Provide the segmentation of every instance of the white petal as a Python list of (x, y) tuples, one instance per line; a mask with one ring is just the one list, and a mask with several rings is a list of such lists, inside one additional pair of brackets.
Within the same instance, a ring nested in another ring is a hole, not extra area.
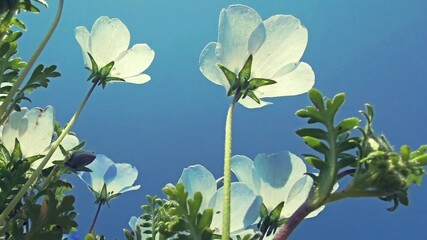
[(115, 60), (115, 64), (110, 73), (110, 76), (122, 78), (134, 76), (141, 73), (149, 67), (153, 60), (155, 54), (153, 50), (146, 44), (136, 44), (130, 49), (126, 51), (121, 53)]
[(282, 209), (281, 218), (289, 218), (302, 204), (307, 198), (313, 184), (313, 181), (311, 177), (307, 176), (304, 176), (301, 178), (293, 185), (285, 202), (286, 203)]
[(82, 26), (80, 26), (75, 29), (75, 37), (80, 46), (82, 50), (85, 66), (91, 69), (92, 68), (90, 59), (88, 53), (89, 52), (90, 52), (89, 44), (90, 34), (86, 27)]
[(306, 167), (303, 161), (294, 154), (288, 152), (284, 152), (279, 154), (261, 154), (257, 155), (254, 161), (254, 165), (261, 179), (260, 194), (263, 197), (264, 203), (269, 210), (271, 210), (281, 202), (286, 200), (292, 187), (303, 175), (306, 171)]
[(126, 83), (141, 84), (145, 83), (151, 80), (151, 77), (149, 75), (145, 74), (140, 74), (138, 75), (124, 78), (124, 79)]
[(240, 105), (241, 104), (245, 107), (250, 109), (259, 108), (272, 104), (271, 102), (267, 102), (260, 99), (260, 103), (255, 102), (254, 100), (249, 97), (246, 97), (239, 100)]
[(311, 67), (307, 63), (301, 62), (296, 63), (292, 63), (288, 65), (283, 67), (272, 79), (278, 82), (277, 83), (261, 87), (255, 90), (255, 94), (259, 97), (272, 97), (291, 96), (301, 94), (306, 92), (311, 89), (314, 84), (315, 75)]
[(184, 169), (178, 182), (184, 184), (185, 189), (188, 193), (188, 196), (191, 200), (196, 192), (201, 192), (203, 197), (202, 204), (200, 210), (203, 211), (207, 206), (209, 201), (215, 193), (217, 191), (216, 186), (216, 182), (214, 177), (211, 172), (210, 172), (203, 166), (197, 164)]
[(231, 168), (233, 172), (236, 176), (239, 181), (244, 183), (250, 187), (257, 194), (259, 193), (260, 183), (260, 178), (254, 167), (253, 162), (251, 159), (245, 156), (241, 155), (236, 155), (232, 157), (231, 162)]
[(308, 39), (308, 34), (306, 28), (303, 27), (298, 19), (289, 15), (276, 15), (271, 17), (263, 22), (266, 32), (266, 38), (261, 47), (254, 55), (252, 68), (255, 76), (263, 78), (271, 78), (277, 70), (290, 63), (299, 61), (306, 47)]
[(212, 42), (211, 42), (204, 48), (200, 56), (199, 60), (200, 70), (208, 80), (209, 80), (216, 84), (224, 86), (227, 92), (230, 87), (229, 83), (222, 71), (217, 66), (218, 62), (215, 51), (216, 47), (216, 43)]
[[(69, 134), (62, 140), (61, 145), (65, 150), (70, 150), (75, 147), (79, 144), (79, 141), (77, 137), (73, 135)], [(57, 148), (43, 169), (49, 168), (50, 167), (54, 165), (52, 161), (60, 160), (64, 160), (65, 156), (61, 152), (60, 148)], [(31, 164), (31, 168), (36, 169), (40, 164), (43, 160), (43, 158), (36, 161)], [(43, 154), (47, 154), (47, 153), (50, 149), (50, 147), (44, 151)]]
[(262, 21), (262, 20), (258, 13), (253, 9), (243, 5), (230, 5), (227, 9), (223, 9), (220, 14), (219, 25), (218, 42), (216, 51), (219, 62), (233, 72), (238, 73), (241, 69), (249, 56), (248, 47), (249, 39), (252, 33)]
[(104, 176), (107, 170), (110, 166), (114, 164), (114, 162), (110, 159), (104, 155), (100, 154), (97, 154), (95, 159), (91, 164), (87, 165), (88, 168), (92, 170), (92, 172), (79, 172), (79, 175), (85, 183), (93, 188), (96, 192), (100, 192), (102, 189), (104, 182)]
[(133, 166), (129, 164), (125, 163), (117, 163), (110, 166), (107, 170), (104, 175), (104, 181), (107, 186), (107, 191), (113, 193), (121, 193), (132, 190), (135, 190), (139, 188), (139, 186), (132, 186), (136, 180), (138, 175), (138, 170)]
[[(254, 224), (259, 216), (262, 203), (262, 198), (256, 194), (253, 190), (249, 188), (246, 184), (238, 182), (231, 183), (231, 219), (230, 232), (233, 234), (237, 234)], [(222, 224), (223, 198), (223, 188), (220, 188), (213, 197), (209, 204), (209, 208), (214, 208), (214, 214), (211, 226), (211, 228), (216, 230), (215, 234), (216, 233), (221, 233)]]
[(13, 112), (9, 118), (3, 129), (2, 140), (4, 145), (10, 152), (13, 150), (15, 143), (15, 137), (19, 140), (23, 157), (28, 157), (40, 154), (42, 154), (46, 148), (50, 145), (52, 139), (54, 127), (54, 110), (52, 106), (48, 106), (45, 110), (38, 108), (33, 108), (29, 110), (22, 108), (21, 112)]
[(130, 40), (130, 34), (127, 28), (119, 19), (115, 18), (110, 19), (104, 15), (96, 20), (92, 28), (89, 46), (91, 50), (90, 52), (98, 65), (99, 69), (110, 62), (115, 60), (119, 55), (121, 53), (127, 50)]
[(265, 27), (263, 23), (260, 23), (252, 33), (250, 36), (248, 44), (248, 52), (253, 55), (258, 51), (263, 44), (265, 40), (266, 36), (266, 31)]

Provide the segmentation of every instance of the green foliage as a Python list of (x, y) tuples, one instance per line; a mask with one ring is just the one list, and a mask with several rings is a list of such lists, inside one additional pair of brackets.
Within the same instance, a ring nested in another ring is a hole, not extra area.
[[(320, 176), (324, 175), (321, 173), (328, 172), (328, 176), (332, 176), (336, 179), (331, 179), (331, 183), (335, 183), (338, 179), (338, 171), (350, 165), (354, 165), (357, 160), (356, 156), (347, 152), (359, 147), (360, 137), (350, 137), (350, 131), (358, 127), (360, 120), (357, 118), (347, 118), (335, 125), (336, 113), (345, 101), (345, 94), (338, 94), (332, 99), (327, 99), (317, 90), (313, 89), (308, 92), (313, 105), (301, 110), (297, 111), (296, 115), (303, 118), (308, 118), (308, 124), (318, 124), (323, 125), (323, 128), (304, 128), (296, 131), (297, 134), (302, 137), (307, 145), (324, 156), (312, 154), (305, 154), (305, 160), (315, 168), (320, 170)], [(329, 184), (329, 192), (333, 186)], [(313, 175), (314, 179), (318, 177)], [(324, 195), (329, 193), (321, 193)]]
[(213, 238), (213, 231), (209, 228), (213, 217), (213, 209), (205, 209), (200, 213), (200, 208), (203, 198), (200, 192), (196, 192), (192, 198), (188, 198), (188, 192), (186, 192), (182, 183), (178, 183), (176, 186), (169, 185), (162, 190), (168, 196), (168, 200), (171, 204), (167, 210), (168, 214), (171, 218), (169, 222), (165, 222), (164, 228), (166, 232), (175, 233), (178, 239), (194, 239), (207, 240)]
[(278, 227), (279, 227), (287, 220), (285, 219), (280, 219), (280, 215), (284, 206), (284, 202), (279, 203), (269, 214), (265, 205), (263, 203), (260, 216), (261, 218), (257, 225), (257, 226), (259, 230), (262, 234), (262, 238), (266, 237), (264, 236), (269, 236), (275, 233)]
[(113, 61), (104, 66), (100, 69), (99, 68), (96, 62), (90, 53), (88, 52), (89, 57), (91, 61), (91, 69), (87, 69), (92, 72), (91, 73), (87, 80), (90, 81), (95, 84), (100, 85), (104, 88), (105, 88), (108, 83), (112, 81), (124, 81), (124, 79), (112, 76), (109, 76), (112, 69), (115, 63)]
[(227, 96), (233, 96), (236, 102), (242, 98), (249, 97), (259, 104), (260, 101), (253, 91), (263, 86), (274, 84), (277, 82), (271, 79), (253, 78), (251, 80), (251, 69), (253, 57), (251, 54), (246, 61), (243, 67), (240, 71), (238, 75), (231, 71), (225, 67), (219, 64), (217, 65), (224, 74), (228, 81), (230, 85), (230, 87), (228, 91)]

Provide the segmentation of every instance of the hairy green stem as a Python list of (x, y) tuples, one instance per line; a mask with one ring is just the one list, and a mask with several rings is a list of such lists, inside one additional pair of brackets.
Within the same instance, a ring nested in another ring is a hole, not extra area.
[(20, 75), (18, 77), (16, 81), (13, 85), (2, 104), (0, 106), (0, 116), (1, 118), (0, 125), (4, 123), (5, 119), (7, 119), (6, 113), (8, 108), (13, 108), (13, 105), (9, 106), (13, 98), (19, 89), (19, 88), (32, 67), (45, 47), (47, 43), (51, 37), (57, 26), (61, 17), (62, 13), (64, 0), (59, 0), (57, 12), (55, 17), (50, 28), (45, 36), (32, 56)]
[(89, 230), (88, 233), (92, 233), (94, 229), (97, 219), (99, 215), (100, 210), (103, 204), (101, 201), (98, 205), (98, 207), (95, 215)]
[(223, 208), (223, 215), (222, 236), (222, 240), (229, 240), (230, 236), (231, 200), (231, 167), (232, 145), (232, 129), (233, 113), (234, 107), (239, 98), (237, 92), (230, 105), (227, 113), (225, 131), (225, 138), (224, 161), (224, 175)]
[(345, 189), (345, 190), (338, 192), (336, 192), (330, 195), (329, 196), (326, 202), (329, 203), (347, 198), (354, 198), (373, 197), (382, 197), (387, 196), (393, 194), (393, 192), (377, 191), (364, 190), (352, 189)]
[[(32, 174), (31, 176), (20, 190), (8, 205), (4, 211), (0, 215), (0, 226), (6, 218), (15, 207), (26, 192), (33, 184), (40, 174), (44, 167), (47, 163), (55, 151), (59, 146), (61, 142), (69, 132), (72, 127), (82, 111), (88, 100), (93, 91), (98, 83), (97, 81), (93, 83), (91, 88), (88, 92), (75, 113), (67, 125), (63, 130), (61, 134), (55, 142), (53, 142), (50, 149), (36, 170)], [(45, 184), (45, 186), (49, 183)]]

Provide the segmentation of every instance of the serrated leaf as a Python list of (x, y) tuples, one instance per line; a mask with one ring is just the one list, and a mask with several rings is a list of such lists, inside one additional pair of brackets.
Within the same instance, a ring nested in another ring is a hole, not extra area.
[(196, 192), (193, 197), (193, 199), (189, 199), (188, 202), (189, 211), (189, 215), (191, 219), (196, 219), (196, 217), (199, 211), (202, 201), (202, 196), (201, 192)]

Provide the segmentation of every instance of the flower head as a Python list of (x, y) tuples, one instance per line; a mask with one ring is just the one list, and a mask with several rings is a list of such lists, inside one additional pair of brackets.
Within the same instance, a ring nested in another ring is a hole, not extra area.
[(130, 34), (128, 29), (119, 19), (102, 16), (97, 19), (93, 25), (91, 33), (83, 26), (77, 27), (75, 31), (75, 37), (82, 49), (85, 63), (88, 68), (92, 70), (92, 65), (91, 56), (98, 66), (103, 67), (113, 62), (115, 63), (109, 72), (109, 77), (118, 78), (122, 79), (126, 82), (130, 83), (141, 84), (150, 80), (150, 76), (143, 73), (149, 66), (153, 60), (155, 53), (147, 44), (136, 44), (130, 49), (128, 49), (130, 41)]
[[(2, 129), (0, 138), (2, 143), (11, 154), (15, 146), (15, 140), (18, 140), (22, 154), (23, 159), (34, 156), (46, 154), (50, 149), (52, 140), (54, 133), (54, 108), (48, 105), (45, 109), (37, 108), (28, 109), (24, 106), (19, 112), (17, 111), (12, 112)], [(64, 149), (69, 150), (78, 145), (79, 141), (74, 135), (68, 134), (61, 143)], [(53, 161), (58, 160), (62, 160), (66, 157), (61, 153), (60, 149), (57, 149), (52, 156), (44, 168), (47, 168), (53, 166)], [(41, 162), (42, 158), (32, 163), (31, 168), (36, 169)]]
[(110, 159), (104, 155), (100, 154), (97, 154), (95, 160), (87, 166), (92, 172), (79, 172), (79, 177), (87, 184), (89, 188), (95, 195), (97, 202), (105, 203), (121, 194), (125, 192), (139, 189), (140, 185), (133, 186), (134, 183), (138, 175), (138, 170), (129, 164), (125, 163), (115, 163)]
[[(201, 192), (203, 197), (200, 209), (202, 213), (204, 209), (211, 208), (214, 210), (214, 214), (211, 226), (215, 234), (221, 234), (222, 220), (223, 188), (217, 189), (217, 184), (213, 175), (204, 167), (200, 165), (195, 165), (184, 169), (178, 182), (183, 183), (189, 197), (192, 198), (196, 192)], [(245, 184), (237, 182), (231, 184), (231, 219), (233, 220), (230, 227), (232, 235), (240, 234), (255, 222), (259, 215), (260, 208), (263, 200), (252, 190)]]
[[(312, 186), (313, 182), (312, 178), (306, 175), (306, 167), (304, 163), (300, 158), (293, 154), (288, 152), (284, 152), (279, 154), (261, 154), (257, 155), (254, 161), (245, 156), (239, 155), (233, 156), (232, 161), (232, 170), (240, 181), (247, 184), (257, 194), (262, 196), (264, 204), (269, 211), (273, 210), (279, 203), (284, 202), (284, 206), (281, 213), (280, 218), (289, 218), (307, 198)], [(324, 207), (322, 207), (309, 214), (308, 218), (316, 216)]]
[(314, 85), (314, 73), (308, 64), (300, 61), (306, 46), (308, 37), (307, 30), (303, 27), (298, 19), (290, 15), (275, 15), (263, 21), (256, 11), (244, 5), (232, 5), (221, 11), (219, 20), (218, 41), (209, 43), (202, 52), (200, 58), (200, 71), (213, 83), (224, 86), (229, 95), (240, 93), (239, 102), (247, 108), (259, 108), (271, 103), (260, 100), (262, 98), (288, 96), (301, 94), (306, 92)]

